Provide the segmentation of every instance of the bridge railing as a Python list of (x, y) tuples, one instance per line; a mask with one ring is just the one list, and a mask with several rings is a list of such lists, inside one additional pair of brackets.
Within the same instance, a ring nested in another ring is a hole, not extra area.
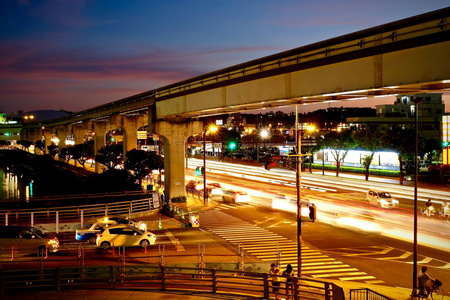
[(82, 216), (85, 218), (94, 217), (104, 215), (110, 215), (129, 214), (148, 211), (155, 209), (159, 209), (159, 199), (154, 199), (151, 197), (141, 199), (125, 201), (120, 201), (108, 203), (90, 204), (71, 206), (66, 206), (42, 208), (4, 210), (0, 210), (0, 224), (14, 223), (15, 224), (29, 224), (50, 223), (68, 221), (80, 220)]
[(350, 292), (350, 300), (364, 300), (368, 299), (375, 300), (392, 300), (392, 299), (381, 294), (371, 290), (372, 289), (365, 288), (361, 289), (351, 289)]
[[(259, 273), (201, 268), (190, 268), (174, 266), (148, 265), (130, 265), (126, 266), (65, 267), (21, 270), (0, 270), (0, 289), (2, 295), (26, 291), (45, 290), (53, 290), (58, 291), (70, 289), (131, 289), (135, 288), (166, 291), (171, 290), (182, 290), (216, 294), (243, 295), (268, 299), (274, 296), (273, 289), (273, 279), (268, 273)], [(345, 298), (341, 288), (332, 283), (306, 278), (300, 278), (292, 277), (292, 299), (323, 299), (328, 300)], [(280, 296), (287, 296), (285, 284), (282, 282), (279, 293)]]

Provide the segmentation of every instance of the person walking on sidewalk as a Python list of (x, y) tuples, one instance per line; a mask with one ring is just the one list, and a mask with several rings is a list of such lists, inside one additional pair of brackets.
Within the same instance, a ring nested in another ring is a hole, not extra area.
[(285, 270), (282, 274), (283, 277), (286, 277), (286, 291), (287, 299), (289, 299), (289, 296), (290, 294), (294, 294), (293, 289), (293, 283), (291, 277), (293, 277), (295, 273), (291, 265), (289, 264), (288, 264)]
[(270, 268), (269, 274), (272, 275), (272, 280), (273, 292), (275, 295), (275, 299), (277, 300), (279, 291), (280, 283), (281, 278), (278, 276), (281, 276), (281, 272), (278, 268), (273, 262), (271, 265), (271, 270)]

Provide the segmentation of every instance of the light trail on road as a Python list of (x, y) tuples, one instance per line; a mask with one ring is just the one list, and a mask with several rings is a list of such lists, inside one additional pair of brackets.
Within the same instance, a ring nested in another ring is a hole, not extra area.
[[(400, 198), (406, 202), (412, 201), (413, 188), (411, 187), (379, 182), (369, 182), (345, 178), (312, 175), (305, 172), (302, 176), (302, 199), (306, 202), (316, 203), (317, 211), (317, 218), (320, 222), (353, 230), (370, 232), (406, 241), (413, 242), (413, 227), (412, 210), (406, 207), (389, 209), (370, 205), (365, 201), (365, 195), (369, 188), (388, 191), (395, 197)], [(210, 174), (232, 177), (232, 181), (246, 180), (269, 185), (255, 187), (250, 184), (243, 186), (241, 184), (211, 179), (207, 182), (220, 182), (223, 189), (239, 189), (247, 191), (251, 197), (254, 204), (268, 208), (272, 208), (275, 202), (285, 203), (279, 209), (296, 213), (296, 200), (295, 171), (273, 169), (269, 171), (259, 167), (238, 165), (207, 160), (206, 169)], [(450, 220), (425, 217), (420, 217), (418, 240), (420, 244), (450, 252)], [(419, 189), (420, 201), (426, 202), (429, 198), (437, 199), (450, 198), (449, 193), (441, 191), (426, 189)], [(359, 197), (343, 200), (336, 196), (338, 189), (364, 194)], [(192, 168), (203, 165), (202, 160), (190, 159), (188, 165)], [(309, 212), (306, 205), (302, 210), (302, 216), (307, 217)], [(308, 190), (315, 192), (306, 194)]]

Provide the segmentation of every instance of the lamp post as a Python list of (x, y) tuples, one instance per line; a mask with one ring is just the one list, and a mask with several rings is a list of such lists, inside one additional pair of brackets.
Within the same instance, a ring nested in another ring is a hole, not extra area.
[(417, 210), (417, 191), (418, 169), (418, 104), (422, 102), (420, 98), (414, 98), (415, 110), (415, 168), (414, 191), (414, 241), (413, 248), (414, 246), (413, 259), (413, 291), (417, 284), (417, 254), (418, 250), (417, 239), (417, 228), (418, 224), (417, 223), (418, 219)]
[[(208, 128), (205, 128), (203, 132), (203, 179), (204, 183), (203, 186), (204, 188), (203, 189), (204, 205), (208, 204), (207, 203), (207, 199), (206, 180), (206, 135), (208, 131)], [(213, 126), (210, 126), (209, 128), (209, 132), (213, 133), (217, 131), (217, 127)]]

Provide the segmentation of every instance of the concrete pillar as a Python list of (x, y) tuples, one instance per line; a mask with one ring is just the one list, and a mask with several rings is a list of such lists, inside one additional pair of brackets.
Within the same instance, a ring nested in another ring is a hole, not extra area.
[[(94, 128), (93, 132), (95, 133), (94, 138), (94, 156), (98, 155), (98, 150), (105, 146), (105, 135), (108, 130), (110, 130), (106, 128), (110, 126), (105, 123), (94, 123)], [(102, 171), (102, 167), (100, 163), (95, 162), (95, 172), (97, 173), (101, 173)]]
[(164, 143), (164, 170), (165, 190), (169, 199), (176, 197), (185, 195), (185, 143), (188, 137), (192, 135), (201, 133), (203, 129), (203, 123), (199, 121), (195, 121), (183, 123), (179, 123), (163, 121), (155, 122), (155, 132), (161, 136), (162, 136)]

